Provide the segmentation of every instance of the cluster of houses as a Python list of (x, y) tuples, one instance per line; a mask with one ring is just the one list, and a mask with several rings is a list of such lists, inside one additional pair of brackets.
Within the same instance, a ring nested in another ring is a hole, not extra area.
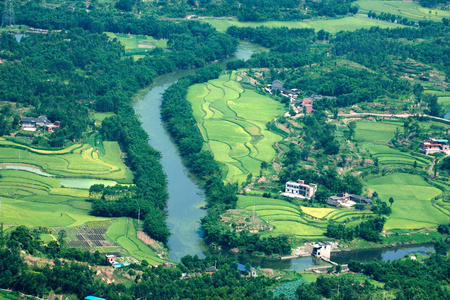
[(306, 97), (300, 100), (297, 99), (301, 90), (297, 89), (288, 89), (284, 88), (284, 84), (281, 80), (276, 80), (271, 83), (273, 84), (268, 84), (264, 89), (264, 91), (270, 94), (279, 94), (282, 96), (290, 98), (290, 105), (295, 113), (300, 113), (304, 112), (312, 115), (313, 109), (313, 105), (314, 101), (319, 100), (325, 98), (331, 99), (336, 97), (318, 95), (314, 95), (310, 97)]
[(61, 123), (60, 121), (56, 121), (52, 123), (47, 117), (46, 115), (42, 115), (37, 118), (29, 117), (23, 117), (21, 118), (22, 130), (29, 131), (36, 131), (38, 127), (43, 127), (46, 131), (51, 132), (52, 132), (57, 128), (61, 128)]
[[(288, 181), (285, 186), (285, 191), (281, 193), (281, 195), (294, 198), (305, 199), (309, 199), (314, 196), (317, 190), (317, 184), (311, 183), (307, 184), (304, 180), (297, 180), (296, 182), (292, 181)], [(347, 193), (342, 193), (337, 195), (329, 197), (326, 202), (328, 205), (338, 207), (345, 207), (349, 208), (356, 204), (360, 204), (369, 205), (373, 204), (372, 199), (363, 196)]]
[(436, 139), (431, 138), (427, 141), (424, 141), (421, 145), (421, 149), (426, 155), (434, 153), (443, 152), (449, 155), (450, 155), (450, 147), (448, 144), (449, 141), (446, 139)]

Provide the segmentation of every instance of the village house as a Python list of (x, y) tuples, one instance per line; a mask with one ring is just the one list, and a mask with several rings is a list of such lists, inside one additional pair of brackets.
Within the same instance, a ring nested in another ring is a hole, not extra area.
[(116, 256), (114, 255), (105, 255), (107, 263), (110, 265), (112, 265), (116, 263)]
[(303, 180), (299, 180), (296, 182), (290, 181), (286, 183), (285, 190), (285, 192), (281, 194), (281, 195), (289, 197), (299, 198), (304, 199), (304, 198), (309, 199), (314, 196), (314, 195), (317, 190), (317, 185), (312, 183), (308, 184), (305, 184)]
[(373, 202), (370, 198), (358, 195), (346, 193), (342, 193), (335, 196), (330, 196), (326, 201), (328, 205), (337, 207), (341, 206), (349, 208), (354, 205), (357, 204), (361, 204), (368, 205), (373, 204)]
[(427, 141), (424, 141), (421, 145), (421, 149), (426, 155), (439, 152), (443, 152), (447, 154), (450, 154), (450, 148), (448, 144), (448, 140), (444, 139), (436, 139), (431, 138)]
[(288, 97), (292, 100), (298, 97), (298, 89), (287, 89), (283, 87), (284, 83), (280, 80), (276, 80), (271, 83), (273, 84), (268, 84), (264, 89), (266, 93), (273, 94), (280, 93), (280, 95), (287, 97)]
[(329, 260), (331, 256), (331, 244), (328, 242), (317, 242), (313, 247), (312, 256), (319, 258), (321, 258), (321, 257), (326, 259)]
[(23, 117), (21, 118), (22, 130), (29, 131), (36, 131), (38, 127), (45, 127), (45, 129), (49, 132), (53, 132), (55, 128), (61, 128), (61, 123), (60, 121), (56, 121), (53, 123), (48, 119), (46, 115), (42, 115), (37, 118), (29, 117)]

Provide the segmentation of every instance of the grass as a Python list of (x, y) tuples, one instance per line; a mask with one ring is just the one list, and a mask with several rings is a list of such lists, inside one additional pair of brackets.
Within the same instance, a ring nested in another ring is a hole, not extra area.
[(282, 104), (266, 96), (258, 94), (251, 90), (245, 90), (236, 80), (236, 71), (204, 84), (198, 84), (190, 87), (187, 96), (193, 107), (193, 112), (203, 136), (216, 160), (224, 164), (227, 171), (226, 180), (244, 182), (249, 174), (259, 174), (262, 160), (268, 162), (275, 157), (276, 153), (273, 144), (283, 139), (279, 135), (267, 130), (265, 124), (282, 113)]
[(375, 26), (382, 28), (396, 28), (404, 26), (402, 25), (396, 24), (378, 20), (371, 19), (363, 16), (355, 16), (353, 17), (346, 17), (338, 19), (307, 21), (309, 22), (301, 21), (278, 21), (256, 22), (240, 22), (235, 19), (206, 19), (200, 21), (209, 23), (219, 31), (226, 31), (227, 28), (231, 26), (246, 27), (255, 27), (264, 26), (273, 28), (274, 27), (303, 28), (312, 28), (318, 31), (322, 29), (333, 34), (343, 30), (346, 31), (352, 31), (363, 28), (369, 28)]
[(146, 53), (155, 48), (160, 48), (167, 49), (167, 40), (157, 40), (150, 36), (139, 35), (125, 34), (119, 34), (110, 32), (106, 32), (106, 35), (112, 39), (116, 38), (125, 48), (125, 54), (132, 56), (136, 60), (146, 56)]
[(140, 260), (146, 259), (150, 264), (160, 264), (165, 261), (158, 257), (151, 248), (146, 245), (141, 241), (137, 237), (135, 225), (131, 218), (120, 218), (110, 226), (107, 232), (108, 237), (120, 244), (129, 254)]
[(92, 119), (97, 122), (101, 122), (105, 119), (107, 118), (115, 115), (116, 114), (111, 112), (107, 112), (105, 113), (93, 113), (91, 116)]
[[(418, 3), (403, 3), (403, 1), (373, 1), (361, 0), (353, 3), (360, 8), (360, 12), (365, 13), (370, 11), (374, 12), (378, 14), (383, 13), (388, 13), (405, 17), (411, 20), (417, 21), (424, 20), (441, 21), (443, 17), (450, 17), (450, 12), (448, 11), (438, 10), (421, 7)], [(429, 13), (431, 10), (431, 14)]]
[(428, 227), (435, 227), (440, 224), (446, 224), (450, 222), (450, 217), (434, 207), (430, 200), (441, 193), (440, 189), (435, 188), (430, 185), (418, 175), (414, 175), (402, 173), (395, 174), (386, 176), (370, 180), (367, 184), (369, 189), (376, 191), (381, 199), (389, 204), (388, 200), (391, 196), (394, 200), (392, 207), (392, 213), (385, 226), (385, 230), (396, 229), (418, 229)]

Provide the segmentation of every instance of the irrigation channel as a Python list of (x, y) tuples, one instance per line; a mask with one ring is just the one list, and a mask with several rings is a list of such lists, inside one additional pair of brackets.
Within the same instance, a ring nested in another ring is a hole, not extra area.
[[(168, 225), (172, 234), (168, 243), (170, 250), (169, 257), (175, 261), (180, 261), (181, 257), (188, 254), (202, 257), (206, 254), (212, 254), (204, 242), (199, 227), (199, 220), (207, 213), (199, 207), (206, 201), (202, 191), (185, 168), (174, 144), (161, 122), (160, 115), (160, 106), (162, 99), (162, 93), (172, 84), (185, 75), (193, 72), (193, 70), (176, 72), (158, 77), (145, 93), (142, 98), (134, 103), (134, 109), (139, 116), (144, 130), (149, 134), (151, 146), (162, 153), (162, 164), (168, 180), (168, 191), (169, 195), (168, 208)], [(374, 259), (391, 260), (399, 258), (410, 252), (421, 252), (432, 250), (432, 247), (424, 246), (416, 246), (412, 247), (402, 247), (386, 249), (370, 250), (351, 252), (333, 253), (331, 259), (341, 264), (346, 263), (351, 259), (363, 261), (370, 261)], [(325, 266), (329, 264), (312, 257), (304, 257), (287, 260), (268, 260), (266, 267), (277, 269), (291, 269), (300, 271), (315, 266)], [(247, 60), (253, 53), (263, 50), (258, 46), (248, 43), (240, 43), (235, 58)], [(260, 257), (238, 255), (238, 260), (242, 263), (248, 263), (254, 267), (260, 266), (261, 261)], [(220, 255), (232, 255), (226, 251)]]

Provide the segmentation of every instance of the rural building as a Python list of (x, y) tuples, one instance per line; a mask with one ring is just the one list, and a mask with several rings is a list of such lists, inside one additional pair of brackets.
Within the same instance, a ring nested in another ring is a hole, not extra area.
[(56, 121), (53, 123), (48, 119), (46, 115), (42, 115), (37, 118), (29, 117), (23, 117), (21, 118), (22, 130), (31, 131), (36, 131), (37, 127), (45, 127), (46, 131), (53, 132), (55, 128), (61, 128), (61, 123), (60, 121)]
[(116, 258), (116, 256), (114, 255), (107, 255), (105, 256), (108, 264), (112, 265), (116, 263), (117, 263)]
[(324, 258), (328, 260), (330, 260), (331, 254), (331, 244), (327, 242), (317, 242), (313, 247), (312, 256), (314, 256), (318, 258)]
[(356, 204), (364, 204), (366, 205), (373, 204), (373, 202), (370, 198), (358, 195), (346, 193), (342, 193), (335, 196), (331, 196), (327, 199), (327, 203), (328, 205), (337, 207), (340, 206), (348, 207), (348, 208)]
[(439, 152), (443, 152), (449, 154), (450, 154), (450, 148), (448, 144), (448, 140), (444, 139), (435, 139), (431, 138), (427, 141), (424, 141), (421, 145), (421, 149), (426, 155)]
[(209, 273), (213, 273), (216, 272), (217, 268), (214, 266), (212, 266), (207, 268), (206, 267), (205, 272)]
[(308, 199), (314, 196), (314, 195), (317, 190), (317, 185), (312, 183), (308, 184), (306, 184), (303, 180), (299, 180), (296, 182), (290, 181), (286, 183), (285, 190), (285, 192), (281, 194), (284, 196), (300, 198), (306, 198)]
[(298, 97), (298, 89), (287, 89), (283, 87), (284, 83), (280, 80), (276, 80), (271, 83), (273, 84), (268, 84), (264, 89), (267, 93), (271, 94), (279, 92), (282, 96), (288, 97), (292, 100)]

